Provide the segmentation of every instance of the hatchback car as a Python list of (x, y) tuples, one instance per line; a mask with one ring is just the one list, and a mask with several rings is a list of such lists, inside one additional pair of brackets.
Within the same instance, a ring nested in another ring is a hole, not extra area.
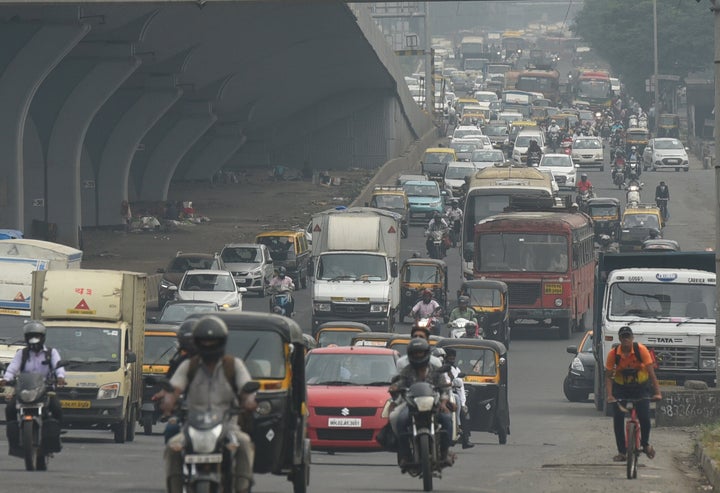
[(656, 138), (650, 140), (644, 150), (642, 158), (644, 167), (650, 168), (654, 171), (661, 169), (673, 169), (676, 171), (684, 170), (686, 173), (689, 169), (689, 160), (686, 149), (680, 140), (672, 138)]
[(424, 223), (432, 218), (435, 212), (444, 213), (443, 202), (439, 186), (435, 181), (409, 181), (402, 185), (408, 197), (410, 205), (410, 222), (418, 223), (419, 222)]
[(560, 189), (565, 189), (574, 190), (577, 182), (577, 175), (576, 166), (569, 155), (559, 153), (555, 154), (550, 153), (542, 156), (538, 169), (551, 171)]
[(225, 245), (221, 251), (220, 256), (227, 269), (231, 272), (238, 286), (246, 287), (248, 291), (256, 292), (260, 297), (264, 297), (274, 274), (273, 260), (266, 245), (249, 243), (247, 244), (236, 243)]
[(482, 146), (477, 142), (455, 141), (450, 143), (450, 148), (454, 149), (456, 155), (457, 161), (470, 161), (473, 151), (477, 148)]
[(231, 273), (227, 271), (207, 270), (193, 270), (185, 273), (178, 287), (170, 287), (176, 294), (176, 300), (198, 300), (215, 302), (223, 310), (242, 310), (242, 293), (248, 292), (245, 287), (237, 287)]
[(582, 167), (597, 167), (600, 171), (604, 171), (604, 151), (602, 141), (596, 137), (586, 137), (582, 136), (574, 139), (572, 145), (572, 161)]
[(166, 303), (159, 317), (155, 318), (150, 318), (149, 321), (153, 323), (168, 325), (178, 325), (191, 315), (198, 313), (210, 313), (220, 311), (216, 302), (195, 300), (191, 301), (178, 301), (176, 300)]
[(503, 151), (495, 149), (493, 150), (481, 149), (474, 152), (472, 156), (472, 162), (478, 170), (484, 168), (493, 166), (497, 163), (502, 163), (506, 160)]
[(308, 420), (308, 435), (314, 449), (334, 450), (339, 449), (359, 449), (372, 450), (381, 448), (376, 439), (379, 432), (387, 423), (387, 418), (382, 418), (382, 411), (388, 398), (387, 390), (392, 378), (397, 372), (398, 353), (392, 349), (360, 346), (316, 348), (307, 354), (305, 374), (307, 386)]
[(448, 164), (444, 178), (444, 185), (446, 190), (452, 191), (453, 195), (458, 195), (462, 186), (465, 182), (465, 178), (473, 176), (477, 170), (477, 169), (472, 162), (456, 162)]
[(566, 351), (574, 356), (569, 366), (567, 375), (564, 380), (563, 387), (564, 394), (569, 401), (574, 402), (586, 401), (591, 393), (594, 391), (594, 383), (595, 361), (592, 344), (592, 331), (587, 331), (579, 345), (580, 346), (567, 346)]
[(201, 269), (225, 270), (223, 263), (218, 255), (202, 253), (185, 253), (178, 251), (175, 257), (171, 260), (166, 268), (158, 268), (156, 272), (164, 274), (158, 286), (158, 309), (162, 309), (166, 303), (174, 297), (174, 293), (169, 289), (173, 286), (177, 286), (183, 276), (188, 270)]

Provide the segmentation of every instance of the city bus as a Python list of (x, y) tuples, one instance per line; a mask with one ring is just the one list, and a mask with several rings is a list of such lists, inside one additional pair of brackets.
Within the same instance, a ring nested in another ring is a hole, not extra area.
[(574, 78), (573, 87), (573, 96), (575, 100), (587, 102), (592, 111), (597, 111), (611, 106), (613, 94), (609, 72), (602, 70), (579, 70)]
[(503, 54), (507, 59), (514, 54), (520, 55), (525, 48), (526, 50), (527, 42), (523, 37), (523, 33), (519, 31), (506, 31), (502, 34), (501, 45)]
[(560, 73), (556, 70), (536, 70), (530, 70), (522, 71), (519, 75), (514, 88), (521, 91), (534, 92), (541, 92), (545, 98), (550, 100), (554, 103), (558, 103), (560, 99)]
[(463, 230), (460, 249), (463, 277), (467, 280), (473, 279), (474, 234), (474, 227), (476, 223), (485, 218), (503, 212), (510, 205), (511, 197), (520, 197), (529, 199), (544, 200), (553, 199), (552, 178), (535, 168), (518, 167), (508, 164), (499, 166), (487, 167), (477, 172), (470, 181), (464, 205)]
[(580, 213), (543, 211), (539, 212), (508, 212), (485, 218), (475, 225), (474, 277), (478, 279), (496, 279), (508, 284), (510, 325), (518, 320), (535, 321), (538, 327), (556, 326), (560, 339), (569, 339), (573, 330), (584, 330), (590, 327), (589, 312), (592, 306), (595, 267), (593, 222), (587, 215)]

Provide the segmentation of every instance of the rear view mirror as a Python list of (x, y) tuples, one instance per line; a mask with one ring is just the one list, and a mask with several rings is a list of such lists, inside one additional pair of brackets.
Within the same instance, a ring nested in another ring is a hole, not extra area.
[(390, 266), (391, 272), (391, 277), (396, 278), (398, 277), (398, 264), (396, 261), (392, 261)]
[(135, 353), (131, 351), (127, 351), (125, 357), (126, 364), (127, 363), (133, 363), (137, 362), (137, 357)]

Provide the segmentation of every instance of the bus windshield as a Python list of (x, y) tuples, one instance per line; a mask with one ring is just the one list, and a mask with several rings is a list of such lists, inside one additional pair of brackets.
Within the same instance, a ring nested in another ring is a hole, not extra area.
[(475, 259), (477, 272), (505, 272), (512, 271), (565, 273), (568, 269), (568, 244), (566, 236), (555, 234), (529, 233), (480, 233), (478, 251)]
[(610, 92), (610, 80), (594, 79), (592, 80), (581, 80), (579, 83), (578, 96), (590, 98), (607, 98)]
[(538, 92), (544, 92), (555, 89), (557, 85), (557, 79), (549, 77), (531, 76), (520, 75), (515, 87), (519, 90)]

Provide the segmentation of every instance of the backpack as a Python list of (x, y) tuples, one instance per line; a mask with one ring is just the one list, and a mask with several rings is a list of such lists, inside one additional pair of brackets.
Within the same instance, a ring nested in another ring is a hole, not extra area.
[[(222, 359), (222, 363), (224, 374), (233, 391), (236, 396), (239, 394), (236, 381), (235, 364), (235, 358), (230, 355), (224, 355)], [(188, 380), (187, 388), (189, 388), (200, 366), (200, 357), (197, 354), (190, 359), (188, 372), (187, 376)]]
[[(29, 347), (25, 346), (22, 350), (20, 373), (24, 372), (26, 364), (29, 359)], [(51, 360), (52, 358), (52, 353), (53, 349), (48, 347), (45, 350), (45, 361), (41, 364), (47, 365), (49, 368), (51, 373), (54, 371)]]
[[(658, 368), (658, 364), (654, 349), (648, 348), (646, 348), (650, 354), (652, 363), (651, 365), (654, 370)], [(637, 342), (633, 342), (633, 353), (635, 358), (639, 360), (638, 356), (639, 354), (639, 345)], [(617, 367), (620, 361), (621, 356), (618, 350), (620, 346), (615, 347), (615, 366)]]

